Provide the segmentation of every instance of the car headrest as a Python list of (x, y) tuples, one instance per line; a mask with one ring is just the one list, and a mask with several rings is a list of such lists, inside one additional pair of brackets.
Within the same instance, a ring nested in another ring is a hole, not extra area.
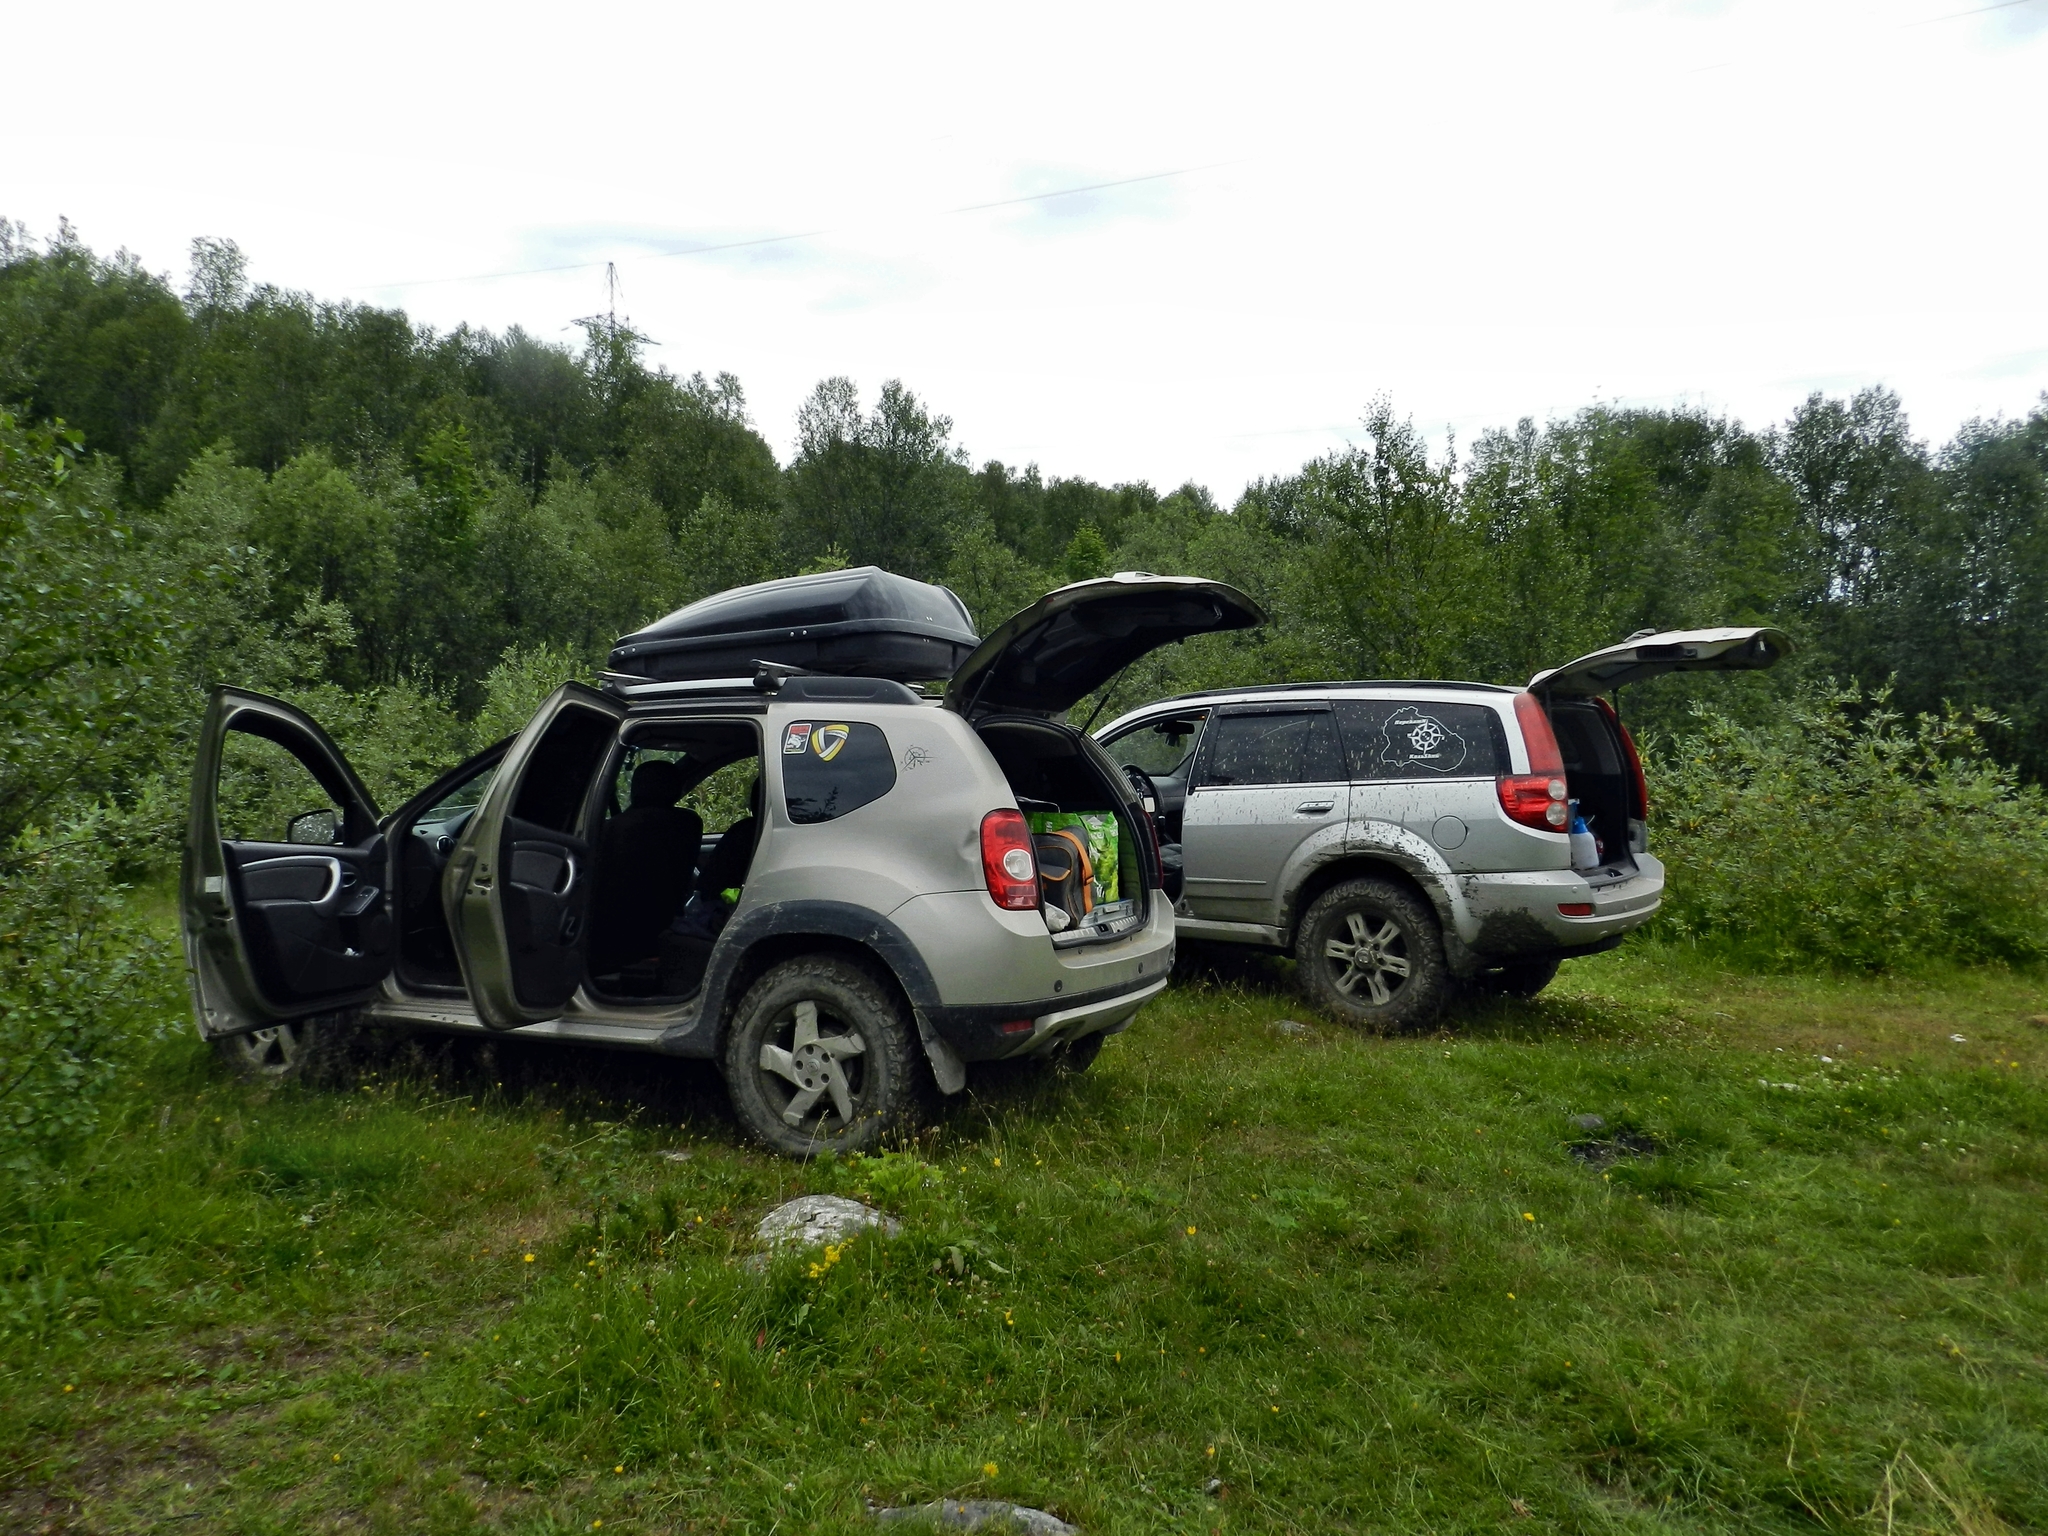
[(633, 809), (673, 807), (683, 794), (687, 775), (677, 762), (658, 759), (640, 764), (634, 771), (631, 782), (631, 805)]

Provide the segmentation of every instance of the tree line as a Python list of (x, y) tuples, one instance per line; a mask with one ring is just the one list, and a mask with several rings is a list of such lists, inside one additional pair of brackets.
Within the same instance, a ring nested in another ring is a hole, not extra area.
[[(1956, 706), (1995, 713), (1994, 750), (2038, 780), (2048, 756), (2048, 400), (2024, 419), (1969, 422), (1939, 448), (1915, 437), (1899, 398), (1875, 387), (1845, 399), (1812, 396), (1783, 423), (1758, 429), (1697, 409), (1588, 408), (1541, 424), (1527, 419), (1438, 454), (1386, 398), (1370, 403), (1357, 444), (1252, 484), (1227, 508), (1198, 485), (1106, 484), (968, 456), (948, 418), (897, 380), (865, 400), (850, 379), (823, 380), (798, 412), (794, 455), (779, 463), (733, 374), (679, 376), (646, 360), (645, 339), (625, 325), (591, 320), (578, 347), (460, 327), (443, 334), (391, 311), (252, 284), (232, 242), (198, 240), (183, 289), (124, 254), (98, 255), (67, 228), (43, 243), (0, 224), (0, 400), (23, 422), (64, 422), (143, 543), (240, 574), (225, 601), (344, 692), (414, 685), (474, 715), (493, 667), (544, 649), (587, 669), (615, 636), (711, 591), (801, 570), (870, 562), (954, 587), (986, 627), (1049, 586), (1122, 568), (1192, 571), (1241, 583), (1276, 616), (1267, 631), (1184, 647), (1123, 679), (1113, 707), (1174, 687), (1334, 676), (1443, 676), (1507, 682), (1639, 630), (1718, 623), (1774, 622), (1801, 643), (1795, 665), (1721, 694), (1753, 713), (1817, 677), (1882, 688), (1909, 714)], [(1631, 703), (1651, 724), (1681, 731), (1692, 690), (1674, 683)]]

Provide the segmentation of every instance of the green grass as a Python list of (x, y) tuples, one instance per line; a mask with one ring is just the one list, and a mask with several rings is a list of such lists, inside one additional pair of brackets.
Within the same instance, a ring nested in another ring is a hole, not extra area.
[[(512, 1044), (369, 1051), (351, 1081), (268, 1092), (227, 1080), (195, 1043), (173, 1045), (136, 1082), (113, 1130), (59, 1171), (10, 1186), (0, 1238), (0, 1528), (442, 1531), (864, 1530), (866, 1503), (993, 1495), (1058, 1511), (1091, 1531), (2048, 1530), (2048, 1121), (2040, 980), (1990, 971), (1904, 983), (1748, 977), (1647, 946), (1572, 966), (1539, 1002), (1467, 1010), (1431, 1038), (1363, 1039), (1305, 1012), (1274, 965), (1177, 987), (1077, 1080), (991, 1073), (906, 1160), (798, 1167), (741, 1148), (707, 1068)], [(812, 1188), (869, 1193), (904, 1218), (904, 1236), (747, 1269), (753, 1223), (775, 1202)]]

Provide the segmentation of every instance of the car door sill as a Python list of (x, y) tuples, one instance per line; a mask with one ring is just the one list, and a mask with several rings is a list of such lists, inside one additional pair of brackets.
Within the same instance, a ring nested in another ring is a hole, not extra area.
[(659, 1020), (625, 1022), (600, 1018), (565, 1016), (501, 1031), (486, 1028), (468, 1003), (441, 1003), (424, 999), (391, 1000), (386, 998), (364, 1011), (376, 1021), (425, 1026), (438, 1029), (508, 1038), (564, 1040), (587, 1044), (647, 1049), (658, 1047), (662, 1035), (676, 1027), (673, 1015)]

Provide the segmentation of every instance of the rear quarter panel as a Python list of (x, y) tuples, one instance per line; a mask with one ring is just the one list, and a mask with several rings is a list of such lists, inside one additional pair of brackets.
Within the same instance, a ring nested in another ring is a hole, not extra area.
[[(917, 896), (935, 892), (984, 890), (979, 847), (979, 823), (988, 810), (1016, 803), (1007, 783), (967, 724), (952, 712), (925, 706), (867, 706), (803, 704), (770, 706), (764, 740), (764, 818), (762, 840), (744, 890), (740, 910), (771, 902), (817, 899), (849, 902), (885, 914)], [(872, 724), (887, 740), (897, 776), (894, 787), (877, 799), (826, 822), (800, 825), (790, 820), (783, 791), (782, 744), (788, 724), (800, 721)]]
[[(1569, 866), (1568, 840), (1561, 835), (1536, 832), (1510, 821), (1501, 808), (1494, 778), (1487, 776), (1432, 780), (1362, 781), (1354, 785), (1352, 797), (1352, 846), (1363, 849), (1387, 844), (1389, 830), (1398, 828), (1425, 842), (1451, 873), (1562, 869)], [(1465, 691), (1432, 692), (1429, 688), (1399, 688), (1338, 696), (1430, 704), (1484, 705), (1500, 719), (1508, 746), (1511, 772), (1527, 772), (1528, 755), (1515, 719), (1510, 694), (1476, 694)]]

